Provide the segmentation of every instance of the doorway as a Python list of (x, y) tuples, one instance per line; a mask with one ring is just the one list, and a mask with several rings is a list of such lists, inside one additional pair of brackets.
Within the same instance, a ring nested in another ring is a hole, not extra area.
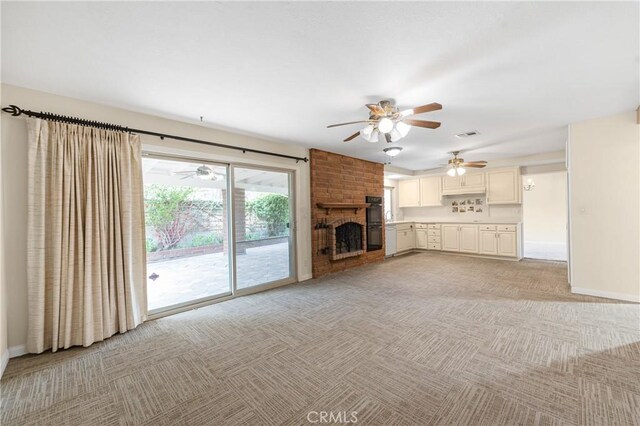
[(524, 189), (523, 194), (523, 214), (524, 256), (528, 258), (547, 260), (567, 261), (567, 175), (566, 170), (546, 173), (531, 174), (523, 176)]
[(232, 286), (229, 230), (227, 226), (229, 213), (228, 178), (228, 165), (145, 156), (143, 160), (147, 266), (147, 304), (150, 314), (231, 294)]
[(238, 291), (277, 282), (294, 282), (293, 243), (291, 228), (291, 222), (293, 209), (292, 188), (292, 177), (290, 172), (250, 167), (233, 167), (235, 244), (236, 287)]
[(291, 224), (293, 219), (292, 172), (218, 163), (196, 159), (175, 158), (162, 155), (144, 154), (143, 166), (147, 259), (147, 307), (150, 315), (164, 314), (240, 293), (244, 294), (295, 281), (295, 254)]

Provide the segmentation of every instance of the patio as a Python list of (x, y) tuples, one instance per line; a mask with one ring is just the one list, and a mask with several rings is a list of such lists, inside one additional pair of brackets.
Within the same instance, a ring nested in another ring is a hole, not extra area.
[[(147, 277), (157, 273), (158, 278), (154, 280), (148, 279), (147, 287), (148, 309), (152, 310), (216, 295), (230, 292), (229, 275), (229, 259), (226, 253), (212, 253), (203, 255), (192, 256), (154, 262), (149, 263), (147, 269)], [(290, 277), (289, 256), (289, 243), (278, 243), (246, 249), (246, 254), (238, 254), (237, 259), (237, 287), (241, 289)]]

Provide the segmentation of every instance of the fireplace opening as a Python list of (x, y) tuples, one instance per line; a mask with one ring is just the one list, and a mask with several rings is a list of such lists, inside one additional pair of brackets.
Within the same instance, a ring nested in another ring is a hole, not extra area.
[(363, 248), (362, 229), (362, 225), (354, 222), (347, 222), (335, 228), (335, 251), (337, 255), (353, 252), (361, 251)]

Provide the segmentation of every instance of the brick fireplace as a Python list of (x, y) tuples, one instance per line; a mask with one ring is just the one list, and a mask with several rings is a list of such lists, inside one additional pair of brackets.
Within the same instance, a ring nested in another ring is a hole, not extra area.
[[(384, 257), (384, 250), (366, 252), (366, 208), (321, 208), (317, 204), (330, 203), (342, 203), (365, 204), (365, 196), (383, 196), (384, 178), (384, 164), (371, 162), (311, 148), (310, 152), (311, 196), (312, 250), (312, 264), (313, 276), (317, 277), (374, 262), (382, 261)], [(362, 241), (358, 242), (358, 228)]]
[(336, 220), (329, 225), (328, 251), (332, 260), (337, 260), (355, 256), (359, 256), (365, 253), (366, 243), (366, 232), (365, 228), (366, 224), (360, 219), (356, 217), (351, 217)]

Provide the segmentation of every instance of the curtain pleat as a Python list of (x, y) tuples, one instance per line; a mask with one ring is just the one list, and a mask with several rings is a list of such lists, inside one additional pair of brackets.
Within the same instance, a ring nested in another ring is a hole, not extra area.
[(85, 346), (134, 328), (146, 319), (146, 252), (145, 247), (141, 147), (140, 136), (36, 119), (28, 119), (29, 147), (28, 276), (29, 318), (27, 351), (34, 353), (80, 345)]

